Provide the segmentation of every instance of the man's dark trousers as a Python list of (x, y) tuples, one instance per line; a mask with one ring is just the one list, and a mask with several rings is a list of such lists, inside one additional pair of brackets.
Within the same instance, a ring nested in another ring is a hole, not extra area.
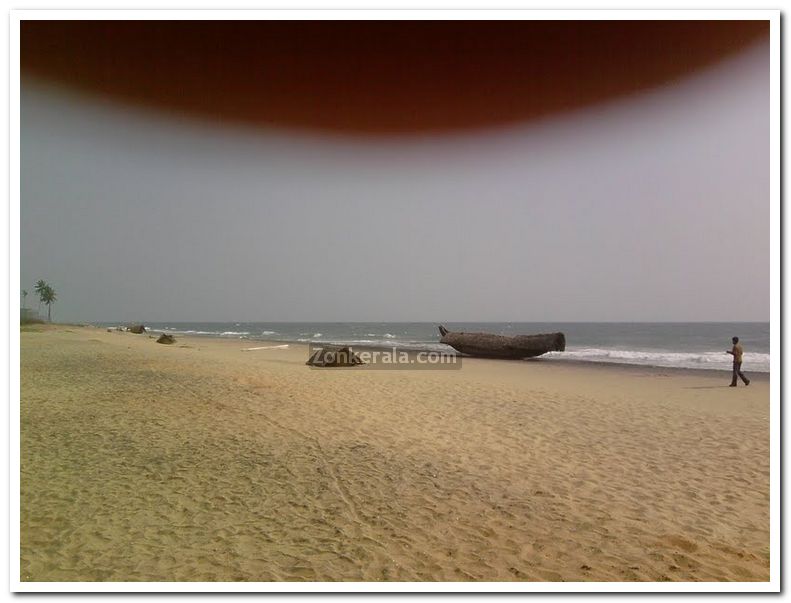
[(731, 386), (737, 386), (737, 377), (743, 381), (745, 385), (749, 385), (750, 382), (741, 371), (742, 362), (738, 362), (734, 361), (733, 366), (733, 374)]

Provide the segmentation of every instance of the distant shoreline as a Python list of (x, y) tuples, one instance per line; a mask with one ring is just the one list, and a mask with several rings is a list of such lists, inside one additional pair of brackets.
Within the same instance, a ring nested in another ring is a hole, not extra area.
[[(541, 357), (518, 360), (490, 359), (460, 355), (465, 360), (488, 360), (500, 363), (540, 363), (547, 366), (575, 366), (597, 370), (612, 370), (647, 371), (653, 374), (670, 373), (680, 375), (692, 375), (709, 376), (714, 375), (731, 376), (731, 371), (727, 369), (709, 368), (667, 367), (654, 365), (609, 361), (608, 362), (557, 357)], [(200, 340), (243, 341), (275, 345), (288, 344), (292, 346), (304, 346), (306, 351), (304, 356), (308, 356), (307, 348), (312, 344), (324, 344), (328, 346), (349, 346), (356, 349), (366, 350), (387, 351), (394, 349), (415, 355), (419, 351), (412, 348), (400, 346), (398, 341), (394, 341), (392, 345), (317, 341), (297, 341), (286, 339), (253, 337), (237, 338), (215, 334), (200, 334), (196, 333), (182, 334), (175, 332), (176, 338), (195, 338)], [(747, 364), (743, 370), (753, 380), (770, 381), (770, 371), (751, 371)], [(163, 332), (163, 329), (152, 329), (146, 328), (151, 332)], [(109, 327), (92, 325), (85, 325), (104, 329)], [(448, 352), (453, 352), (452, 348), (448, 347)]]
[[(690, 375), (709, 376), (713, 374), (722, 375), (731, 375), (731, 371), (716, 369), (700, 369), (677, 367), (666, 367), (626, 363), (587, 361), (575, 359), (540, 357), (519, 360), (497, 359), (470, 356), (459, 354), (464, 360), (487, 361), (499, 363), (528, 364), (539, 363), (546, 366), (572, 366), (597, 370), (604, 370), (619, 371), (625, 369), (631, 371), (647, 371), (653, 374), (669, 373), (681, 375)], [(354, 349), (385, 351), (395, 349), (411, 354), (418, 354), (416, 350), (400, 348), (396, 345), (387, 346), (335, 343), (325, 342), (329, 346), (348, 346)], [(286, 344), (308, 348), (311, 343), (272, 339), (249, 339), (258, 343), (278, 345)], [(770, 372), (758, 372), (750, 373), (749, 367), (745, 367), (744, 371), (752, 381), (754, 374), (756, 379), (769, 381)], [(182, 337), (191, 337), (211, 339), (228, 339), (209, 335), (182, 335)]]

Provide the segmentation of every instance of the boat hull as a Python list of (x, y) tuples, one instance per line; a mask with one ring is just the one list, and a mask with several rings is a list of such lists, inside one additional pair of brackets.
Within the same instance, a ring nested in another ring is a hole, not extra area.
[(565, 335), (561, 332), (556, 333), (529, 335), (523, 335), (511, 337), (486, 333), (475, 333), (451, 332), (440, 326), (441, 338), (440, 342), (449, 345), (462, 354), (479, 357), (503, 359), (519, 359), (536, 357), (551, 351), (565, 351)]

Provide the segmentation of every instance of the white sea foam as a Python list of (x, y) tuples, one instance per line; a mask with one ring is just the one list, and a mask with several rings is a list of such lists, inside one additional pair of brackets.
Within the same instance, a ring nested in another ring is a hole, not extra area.
[[(394, 349), (410, 351), (434, 351), (455, 354), (455, 350), (444, 344), (415, 341), (402, 341), (396, 342), (386, 339), (350, 339), (338, 339), (323, 341), (319, 343), (334, 346), (354, 346)], [(303, 338), (296, 340), (299, 342), (314, 342), (312, 339)]]
[(256, 351), (260, 350), (281, 349), (285, 349), (289, 347), (288, 343), (283, 345), (267, 346), (256, 347), (246, 348), (242, 349), (242, 351)]
[(166, 330), (177, 333), (187, 334), (210, 335), (219, 335), (218, 331), (211, 331), (189, 330), (165, 329)]
[(190, 335), (206, 335), (226, 337), (243, 336), (247, 336), (251, 333), (247, 331), (242, 332), (232, 331), (212, 331), (194, 330), (190, 329), (184, 330), (177, 329), (166, 326), (162, 328), (155, 327), (150, 330), (157, 331), (162, 331), (179, 334)]
[[(672, 368), (708, 369), (713, 370), (732, 370), (732, 357), (722, 352), (696, 352), (644, 351), (618, 350), (594, 348), (586, 348), (576, 349), (572, 348), (564, 352), (550, 352), (544, 357), (554, 359), (564, 359), (590, 362), (615, 363)], [(743, 371), (748, 372), (770, 372), (770, 354), (745, 352), (743, 360)]]

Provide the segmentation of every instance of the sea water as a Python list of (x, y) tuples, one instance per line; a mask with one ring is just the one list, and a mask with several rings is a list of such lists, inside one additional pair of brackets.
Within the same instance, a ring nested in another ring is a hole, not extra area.
[[(769, 372), (769, 353), (770, 331), (768, 322), (710, 323), (619, 323), (567, 322), (465, 322), (467, 323), (442, 323), (452, 331), (487, 332), (505, 335), (535, 334), (562, 331), (566, 337), (566, 351), (549, 353), (541, 357), (542, 361), (552, 362), (575, 361), (714, 370), (730, 370), (733, 358), (724, 351), (731, 348), (731, 336), (738, 336), (744, 349), (744, 372)], [(383, 346), (409, 350), (449, 350), (447, 346), (439, 343), (438, 323), (430, 322), (329, 322), (160, 322), (145, 324), (152, 331), (213, 337), (286, 342), (316, 342), (365, 346)]]

